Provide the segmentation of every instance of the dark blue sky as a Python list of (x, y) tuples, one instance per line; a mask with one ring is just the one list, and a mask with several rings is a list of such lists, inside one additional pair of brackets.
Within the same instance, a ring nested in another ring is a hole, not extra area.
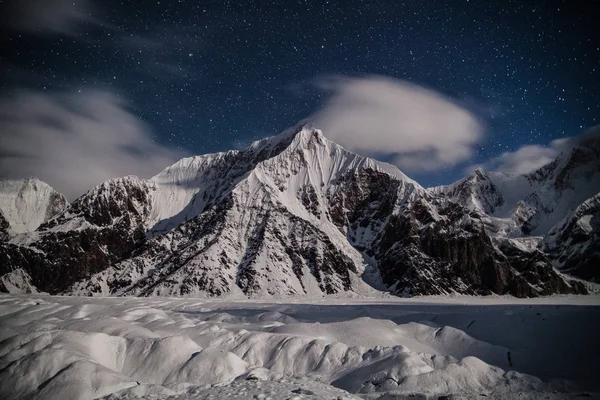
[[(316, 79), (332, 75), (352, 76), (379, 75), (407, 80), (443, 93), (468, 108), (483, 120), (487, 133), (469, 164), (483, 163), (505, 151), (514, 151), (526, 144), (547, 144), (553, 139), (575, 135), (600, 121), (600, 44), (597, 33), (597, 0), (550, 1), (451, 0), (403, 1), (137, 1), (75, 1), (77, 10), (48, 21), (39, 16), (44, 10), (21, 9), (26, 2), (1, 1), (5, 18), (0, 34), (3, 97), (25, 88), (49, 93), (95, 89), (107, 90), (129, 100), (133, 114), (149, 123), (157, 141), (196, 154), (226, 150), (264, 136), (276, 134), (317, 110), (328, 96), (313, 84)], [(426, 186), (450, 182), (462, 174), (466, 165), (415, 176)], [(74, 2), (57, 1), (57, 10)]]

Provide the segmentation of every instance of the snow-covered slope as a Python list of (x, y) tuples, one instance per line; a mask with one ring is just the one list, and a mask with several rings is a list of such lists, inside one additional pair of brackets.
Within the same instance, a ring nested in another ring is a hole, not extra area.
[[(302, 155), (310, 157), (308, 168), (312, 176), (305, 182), (300, 181), (305, 177), (290, 183), (289, 191), (293, 198), (300, 187), (311, 179), (320, 185), (328, 184), (343, 172), (357, 168), (373, 168), (393, 175), (416, 184), (394, 166), (356, 155), (325, 139), (319, 131), (304, 127), (300, 129), (291, 129), (278, 136), (256, 141), (246, 149), (186, 158), (167, 168), (151, 179), (156, 185), (156, 191), (152, 195), (152, 213), (147, 225), (153, 234), (165, 232), (194, 217), (204, 211), (205, 207), (232, 189), (254, 169), (263, 169), (263, 176), (276, 176), (281, 181), (287, 178), (281, 174), (289, 174), (289, 170), (280, 170), (280, 166), (287, 167), (275, 160), (287, 157), (308, 143), (313, 132), (317, 132), (325, 147), (319, 148), (315, 147), (311, 150), (322, 150), (314, 153), (307, 151)], [(265, 170), (265, 161), (273, 158), (269, 167)]]
[(546, 233), (568, 213), (573, 211), (586, 200), (594, 196), (600, 192), (600, 132), (592, 131), (583, 137), (580, 144), (572, 149), (561, 154), (556, 160), (526, 177), (537, 190), (525, 198), (526, 202), (540, 210), (530, 222), (533, 233)]
[(29, 274), (31, 283), (42, 291), (55, 292), (63, 290), (76, 281), (84, 279), (129, 255), (133, 249), (145, 239), (146, 233), (144, 222), (148, 219), (150, 210), (150, 193), (153, 187), (152, 183), (133, 177), (112, 179), (94, 188), (70, 204), (66, 210), (40, 227), (37, 231), (26, 235), (21, 235), (0, 246), (0, 275), (21, 269)]
[(229, 191), (260, 162), (280, 152), (288, 145), (293, 132), (289, 131), (277, 137), (267, 139), (253, 143), (249, 148), (239, 151), (231, 151), (187, 158), (183, 159), (167, 168), (151, 179), (157, 189), (152, 195), (152, 212), (146, 224), (152, 235), (163, 233), (196, 216), (204, 211), (205, 207)]
[(43, 223), (64, 211), (68, 204), (65, 198), (44, 182), (33, 178), (21, 180), (8, 180), (0, 181), (0, 212), (3, 218), (9, 225), (8, 231), (11, 236), (21, 233), (34, 231)]
[(477, 170), (467, 177), (451, 185), (428, 189), (432, 196), (456, 202), (479, 214), (486, 225), (487, 232), (497, 240), (502, 241), (506, 238), (515, 238), (521, 243), (538, 243), (540, 249), (548, 255), (555, 266), (578, 277), (594, 281), (599, 279), (597, 268), (600, 249), (600, 238), (594, 225), (597, 218), (597, 198), (600, 192), (600, 128), (593, 128), (580, 137), (575, 146), (564, 151), (552, 162), (527, 175), (513, 175)]

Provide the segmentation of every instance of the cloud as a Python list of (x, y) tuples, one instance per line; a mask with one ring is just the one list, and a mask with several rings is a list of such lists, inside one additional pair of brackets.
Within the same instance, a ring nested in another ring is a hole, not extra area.
[(407, 82), (378, 76), (363, 78), (337, 78), (318, 82), (320, 87), (333, 92), (323, 108), (310, 118), (315, 126), (323, 130), (326, 136), (355, 152), (376, 156), (389, 155), (400, 168), (406, 171), (419, 172), (431, 171), (446, 167), (450, 167), (469, 159), (473, 153), (473, 147), (483, 138), (483, 127), (472, 113), (461, 107), (454, 101), (432, 90), (426, 89)]
[(505, 152), (496, 158), (488, 162), (483, 165), (484, 169), (507, 173), (518, 174), (526, 174), (532, 172), (549, 163), (555, 159), (561, 151), (568, 147), (571, 143), (570, 138), (563, 138), (552, 141), (549, 146), (535, 145), (526, 145), (513, 152)]
[(78, 25), (83, 22), (96, 22), (95, 18), (91, 16), (91, 12), (93, 5), (91, 0), (9, 0), (4, 2), (4, 6), (2, 8), (6, 23), (15, 29), (24, 32), (37, 34), (48, 33), (71, 35), (75, 34), (75, 30)]
[(48, 183), (72, 200), (94, 186), (110, 178), (127, 175), (151, 176), (185, 155), (180, 152), (153, 142), (149, 127), (128, 111), (125, 102), (113, 94), (103, 91), (93, 91), (53, 95), (22, 91), (13, 96), (0, 98), (0, 178), (17, 179), (34, 176)]
[(589, 140), (595, 141), (600, 139), (600, 126), (596, 126), (589, 129), (581, 135), (572, 137), (565, 137), (554, 140), (545, 146), (537, 144), (524, 146), (513, 152), (504, 152), (499, 156), (488, 161), (482, 164), (472, 166), (467, 169), (470, 170), (480, 167), (488, 170), (506, 173), (517, 174), (527, 174), (533, 172), (556, 159), (560, 153), (568, 151), (574, 147), (584, 143)]

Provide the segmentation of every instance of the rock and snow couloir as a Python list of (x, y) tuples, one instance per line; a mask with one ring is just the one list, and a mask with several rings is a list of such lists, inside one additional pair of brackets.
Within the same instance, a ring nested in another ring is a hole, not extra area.
[[(570, 282), (552, 268), (552, 259), (558, 257), (534, 239), (522, 239), (525, 234), (543, 235), (585, 200), (599, 192), (597, 159), (589, 158), (597, 149), (593, 141), (528, 176), (511, 176), (477, 170), (470, 176), (450, 186), (425, 189), (393, 166), (351, 153), (325, 138), (319, 130), (303, 127), (256, 142), (246, 149), (183, 159), (148, 180), (131, 177), (112, 179), (86, 193), (55, 218), (32, 233), (14, 238), (0, 247), (0, 289), (18, 290), (18, 285), (6, 280), (19, 269), (30, 281), (32, 287), (53, 293), (152, 296), (229, 295), (270, 296), (314, 294), (367, 293), (377, 288), (403, 295), (458, 293), (479, 294), (494, 292), (524, 296), (585, 291), (580, 283)], [(591, 236), (588, 248), (597, 249), (596, 236)]]

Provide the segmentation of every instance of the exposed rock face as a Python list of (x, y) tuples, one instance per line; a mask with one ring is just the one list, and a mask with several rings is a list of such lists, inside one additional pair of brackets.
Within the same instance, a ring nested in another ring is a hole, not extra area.
[(587, 280), (600, 283), (600, 193), (585, 202), (566, 217), (550, 231), (543, 244), (545, 249), (558, 267), (566, 272)]
[[(265, 296), (370, 293), (373, 287), (402, 295), (462, 293), (469, 294), (510, 294), (521, 297), (560, 293), (584, 293), (583, 285), (570, 281), (553, 269), (553, 261), (562, 257), (549, 247), (537, 247), (540, 240), (526, 236), (541, 228), (536, 214), (554, 218), (560, 213), (554, 208), (577, 202), (581, 185), (594, 186), (596, 177), (581, 171), (593, 170), (593, 158), (578, 156), (576, 161), (560, 161), (554, 169), (529, 176), (506, 176), (478, 170), (465, 179), (445, 187), (425, 189), (391, 165), (358, 156), (327, 140), (320, 131), (303, 127), (253, 144), (249, 149), (183, 159), (151, 179), (143, 180), (133, 177), (113, 179), (91, 190), (32, 234), (11, 240), (0, 247), (0, 275), (11, 274), (3, 290), (13, 289), (22, 283), (47, 292), (89, 295), (182, 296)], [(560, 265), (572, 272), (591, 269), (598, 250), (596, 221), (586, 237), (589, 257), (580, 260), (582, 266)], [(568, 224), (554, 233), (567, 248), (574, 248), (575, 228)], [(590, 206), (573, 217), (585, 222), (597, 208)], [(561, 256), (572, 261), (574, 253)], [(555, 194), (547, 195), (550, 186)]]
[(437, 216), (432, 214), (429, 208), (422, 203), (416, 202), (412, 208), (393, 218), (387, 226), (379, 248), (379, 264), (385, 282), (393, 287), (398, 294), (406, 295), (427, 294), (445, 294), (453, 291), (466, 294), (511, 294), (518, 297), (528, 297), (556, 293), (586, 292), (582, 285), (575, 283), (569, 284), (555, 272), (549, 260), (536, 250), (530, 253), (509, 245), (510, 241), (506, 241), (498, 247), (486, 232), (484, 222), (474, 214), (454, 202), (437, 208)]
[[(247, 150), (259, 154), (265, 153), (260, 146), (278, 149), (269, 153), (271, 157), (257, 163), (247, 176), (205, 206), (203, 213), (165, 234), (154, 238), (136, 252), (134, 256), (74, 287), (75, 293), (113, 293), (139, 295), (281, 295), (330, 294), (369, 288), (359, 278), (364, 269), (362, 257), (347, 241), (345, 235), (330, 221), (326, 194), (336, 186), (337, 177), (345, 168), (328, 164), (331, 160), (322, 156), (339, 151), (342, 164), (362, 163), (375, 165), (372, 161), (352, 154), (325, 140), (318, 132), (303, 130), (296, 134), (277, 139), (284, 145), (263, 144)], [(320, 154), (309, 151), (317, 145), (322, 147)]]
[(0, 242), (4, 242), (9, 240), (10, 236), (10, 224), (6, 218), (5, 217), (1, 210), (0, 211)]

